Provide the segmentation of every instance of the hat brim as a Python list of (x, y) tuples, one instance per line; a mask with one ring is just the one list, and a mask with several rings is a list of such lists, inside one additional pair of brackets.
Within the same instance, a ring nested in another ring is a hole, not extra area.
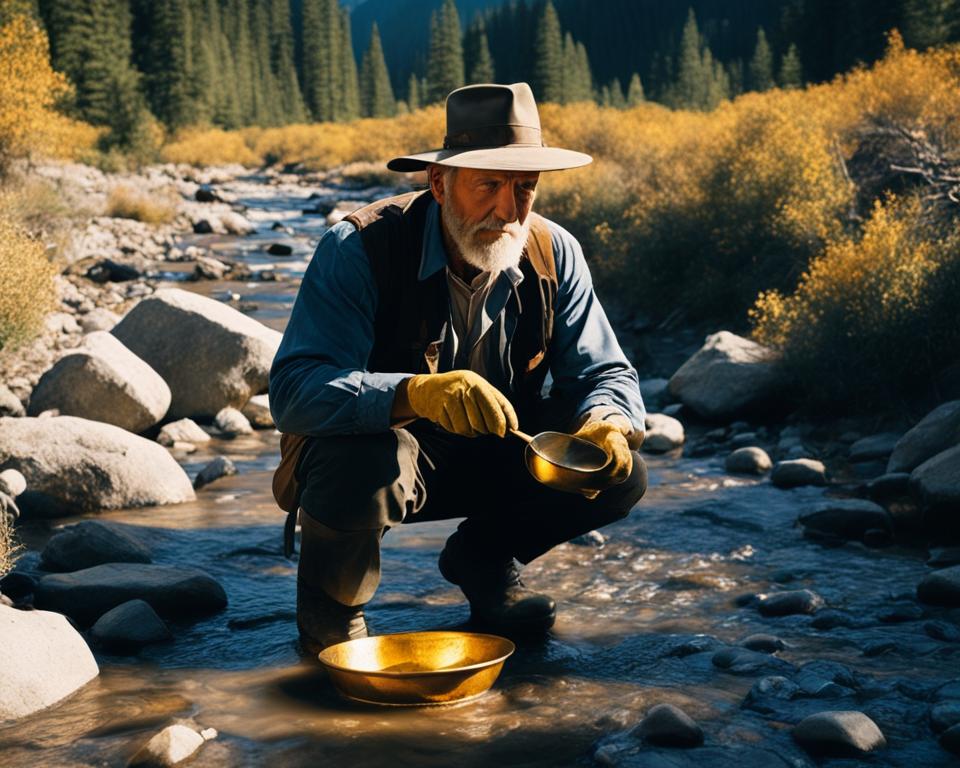
[(555, 147), (515, 146), (499, 146), (479, 149), (440, 149), (422, 153), (394, 158), (387, 163), (387, 168), (394, 171), (405, 172), (420, 171), (432, 163), (449, 166), (491, 170), (518, 171), (543, 171), (562, 170), (584, 166), (592, 162), (592, 156), (583, 153)]

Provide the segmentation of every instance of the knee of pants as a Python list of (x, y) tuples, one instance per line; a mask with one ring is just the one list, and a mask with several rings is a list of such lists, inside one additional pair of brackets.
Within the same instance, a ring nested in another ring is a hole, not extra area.
[(647, 490), (648, 478), (647, 465), (638, 452), (632, 451), (633, 464), (631, 473), (625, 481), (601, 493), (597, 498), (596, 502), (602, 502), (602, 510), (604, 518), (608, 523), (626, 518), (636, 504), (643, 496)]
[(300, 506), (306, 514), (333, 529), (344, 531), (375, 530), (400, 523), (423, 492), (416, 468), (418, 445), (415, 439), (407, 430), (390, 430), (386, 432), (362, 435), (342, 435), (312, 438), (301, 460), (297, 475), (301, 487)]

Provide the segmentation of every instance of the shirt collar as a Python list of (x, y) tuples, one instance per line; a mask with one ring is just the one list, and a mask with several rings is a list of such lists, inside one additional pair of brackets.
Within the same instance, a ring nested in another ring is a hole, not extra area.
[[(425, 228), (418, 279), (422, 281), (427, 279), (441, 269), (448, 265), (449, 261), (442, 237), (440, 225), (440, 207), (434, 198), (430, 203), (426, 215)], [(507, 276), (512, 285), (517, 286), (522, 280), (522, 272), (519, 267), (510, 266), (501, 272)]]

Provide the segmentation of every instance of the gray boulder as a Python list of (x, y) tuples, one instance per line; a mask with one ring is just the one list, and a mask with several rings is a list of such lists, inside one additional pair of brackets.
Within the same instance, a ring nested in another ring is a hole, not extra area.
[(960, 566), (953, 566), (932, 572), (922, 579), (917, 588), (917, 598), (923, 602), (931, 604), (956, 607), (960, 605)]
[(47, 418), (0, 418), (0, 457), (4, 457), (0, 469), (15, 468), (25, 476), (28, 488), (17, 500), (23, 512), (39, 516), (59, 516), (108, 509), (178, 503), (196, 499), (186, 473), (162, 446), (112, 425), (70, 416), (55, 416)]
[(61, 415), (74, 416), (112, 424), (135, 433), (141, 432), (161, 421), (171, 402), (171, 390), (158, 373), (121, 343), (116, 337), (105, 331), (96, 331), (86, 335), (83, 344), (71, 353), (63, 357), (41, 377), (31, 396), (29, 414), (35, 416), (46, 410), (57, 409)]
[(164, 425), (158, 434), (157, 441), (163, 446), (171, 447), (178, 443), (185, 443), (202, 444), (210, 441), (210, 435), (192, 420), (187, 417)]
[(928, 507), (955, 508), (960, 507), (960, 444), (932, 457), (914, 469), (911, 474), (910, 483)]
[(62, 614), (41, 611), (21, 611), (0, 603), (0, 636), (3, 640), (3, 649), (0, 655), (0, 721), (20, 718), (54, 704), (72, 693), (99, 674), (99, 668), (85, 641)]
[(238, 409), (231, 407), (227, 407), (220, 410), (216, 415), (214, 419), (214, 425), (224, 437), (231, 438), (252, 433), (253, 429), (249, 421)]
[(96, 307), (89, 312), (81, 316), (79, 320), (80, 325), (83, 332), (88, 334), (97, 331), (110, 331), (121, 319), (119, 315), (105, 308), (100, 307)]
[(845, 756), (866, 754), (886, 746), (886, 741), (882, 733), (872, 719), (858, 711), (825, 711), (808, 716), (795, 726), (792, 732), (793, 738), (808, 751), (818, 754)]
[(771, 481), (776, 487), (785, 489), (808, 485), (819, 486), (827, 485), (825, 464), (817, 460), (802, 458), (780, 461), (775, 465), (771, 474)]
[(631, 734), (649, 743), (663, 746), (684, 747), (695, 747), (703, 743), (704, 737), (702, 730), (698, 724), (680, 708), (668, 703), (654, 705)]
[(779, 380), (772, 351), (754, 342), (726, 331), (721, 331), (707, 337), (704, 346), (681, 366), (669, 381), (669, 391), (672, 396), (704, 417), (714, 419), (731, 418), (760, 406), (774, 394)]
[(201, 469), (194, 481), (194, 488), (197, 490), (223, 477), (234, 475), (238, 471), (234, 463), (228, 457), (218, 456)]
[(50, 539), (41, 553), (40, 568), (53, 572), (66, 572), (79, 570), (110, 562), (151, 563), (151, 551), (121, 524), (90, 520), (86, 520), (64, 528)]
[(173, 639), (168, 627), (149, 604), (142, 600), (136, 599), (121, 604), (103, 614), (92, 627), (91, 636), (101, 647), (112, 652), (123, 653), (134, 652), (147, 645)]
[(856, 441), (850, 446), (848, 458), (850, 462), (860, 462), (878, 459), (887, 459), (893, 452), (903, 434), (896, 432), (887, 432), (862, 438)]
[(761, 448), (753, 446), (739, 448), (730, 453), (725, 462), (725, 468), (728, 473), (735, 474), (745, 474), (762, 475), (771, 469), (772, 463), (768, 454)]
[(0, 417), (22, 417), (26, 415), (23, 405), (17, 396), (4, 385), (0, 383)]
[(174, 419), (186, 416), (212, 418), (225, 406), (242, 407), (253, 395), (266, 391), (271, 363), (279, 345), (281, 334), (221, 302), (179, 289), (162, 289), (138, 303), (111, 332), (156, 370), (170, 386), (172, 398), (167, 417)]
[(866, 531), (873, 529), (891, 530), (892, 524), (890, 516), (884, 508), (870, 501), (859, 499), (832, 499), (818, 504), (812, 509), (800, 514), (798, 520), (807, 532), (826, 535), (846, 540), (861, 540)]
[(223, 609), (228, 601), (222, 586), (205, 572), (193, 568), (151, 564), (111, 563), (65, 574), (48, 575), (41, 579), (35, 592), (34, 599), (37, 607), (64, 613), (86, 627), (109, 610), (130, 600), (143, 599), (161, 616), (175, 618), (212, 613)]
[(935, 455), (960, 444), (960, 399), (942, 404), (928, 414), (898, 441), (886, 467), (888, 472), (910, 472)]
[(682, 446), (685, 440), (684, 429), (681, 423), (673, 417), (662, 414), (655, 413), (646, 415), (645, 421), (646, 435), (642, 447), (644, 451), (654, 453), (666, 452)]
[(824, 605), (823, 599), (818, 594), (806, 589), (801, 589), (769, 594), (759, 600), (758, 607), (761, 614), (769, 616), (782, 616), (796, 614), (809, 614), (815, 612)]

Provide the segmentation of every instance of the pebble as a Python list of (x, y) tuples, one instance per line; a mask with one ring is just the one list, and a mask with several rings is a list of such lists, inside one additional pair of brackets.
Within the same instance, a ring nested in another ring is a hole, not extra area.
[(237, 469), (233, 461), (226, 457), (218, 456), (201, 469), (194, 481), (193, 485), (194, 489), (199, 489), (223, 477), (237, 474)]
[(651, 744), (678, 747), (693, 747), (701, 745), (704, 739), (703, 732), (699, 725), (680, 708), (668, 703), (662, 703), (651, 708), (641, 722), (633, 731), (633, 735)]
[(886, 746), (886, 739), (874, 721), (860, 711), (825, 711), (808, 716), (795, 726), (792, 732), (793, 737), (799, 744), (812, 753), (836, 756), (855, 756), (871, 752)]
[(761, 475), (772, 469), (772, 462), (768, 454), (761, 448), (753, 446), (739, 448), (728, 455), (725, 464), (726, 472), (733, 474), (746, 474)]
[(770, 594), (760, 599), (758, 607), (761, 614), (768, 616), (782, 616), (794, 614), (813, 613), (823, 606), (823, 599), (815, 593), (809, 590), (804, 589)]
[(806, 458), (797, 458), (778, 462), (773, 468), (771, 476), (771, 481), (776, 487), (786, 489), (808, 485), (823, 486), (827, 484), (825, 464), (817, 460)]
[(815, 613), (811, 622), (812, 627), (819, 630), (829, 630), (838, 627), (849, 627), (862, 626), (861, 622), (850, 614), (839, 610), (827, 608), (820, 610)]

